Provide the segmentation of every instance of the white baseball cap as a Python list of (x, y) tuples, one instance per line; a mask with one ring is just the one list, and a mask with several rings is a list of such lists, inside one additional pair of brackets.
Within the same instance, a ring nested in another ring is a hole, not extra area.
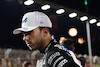
[(48, 16), (42, 12), (36, 11), (32, 12), (29, 12), (24, 15), (22, 19), (22, 21), (21, 28), (15, 29), (13, 32), (13, 34), (18, 34), (22, 32), (20, 31), (22, 31), (26, 32), (31, 31), (38, 27), (47, 27), (52, 28), (52, 24)]

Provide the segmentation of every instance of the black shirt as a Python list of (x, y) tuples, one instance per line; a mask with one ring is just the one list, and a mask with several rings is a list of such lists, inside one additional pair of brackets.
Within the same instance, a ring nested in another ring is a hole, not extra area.
[(69, 54), (69, 50), (63, 46), (59, 45), (55, 40), (54, 40), (50, 41), (50, 42), (46, 48), (42, 51), (43, 57), (43, 66), (41, 67), (79, 67), (74, 61), (70, 53)]

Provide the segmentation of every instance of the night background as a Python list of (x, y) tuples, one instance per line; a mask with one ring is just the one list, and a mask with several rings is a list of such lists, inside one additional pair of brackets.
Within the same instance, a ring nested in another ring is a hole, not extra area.
[[(54, 12), (58, 9), (57, 8), (56, 8), (51, 7), (50, 9), (45, 11), (41, 10), (41, 6), (44, 4), (35, 3), (29, 6), (27, 6), (22, 3), (19, 2), (22, 1), (24, 2), (26, 0), (0, 0), (0, 30), (1, 31), (0, 34), (0, 48), (6, 48), (21, 49), (28, 50), (28, 47), (27, 47), (22, 39), (23, 39), (23, 35), (22, 34), (16, 35), (13, 34), (13, 30), (19, 27), (20, 27), (21, 20), (23, 16), (26, 12), (33, 11), (37, 11), (35, 10), (41, 11), (49, 15), (50, 18), (54, 25), (54, 29), (53, 33), (55, 37), (56, 40), (59, 41), (60, 37), (65, 36), (63, 37), (69, 38), (73, 38), (75, 42), (76, 51), (75, 52), (79, 54), (88, 54), (87, 36), (86, 33), (86, 23), (81, 21), (77, 18), (69, 18), (69, 16), (68, 15), (70, 11), (65, 10), (67, 11), (64, 13), (59, 15)], [(99, 23), (100, 19), (99, 21), (100, 16), (99, 11), (100, 13), (100, 3), (99, 5), (100, 1), (98, 0), (88, 0), (88, 6), (87, 6), (84, 5), (84, 0), (60, 0), (62, 1), (58, 0), (43, 0), (41, 1), (45, 1), (56, 4), (66, 7), (67, 10), (67, 7), (75, 11), (76, 10), (83, 13), (89, 15), (87, 16), (92, 16), (96, 18), (98, 21)], [(92, 54), (95, 55), (99, 55), (100, 57), (100, 27), (98, 26), (96, 26), (96, 22), (95, 24), (90, 24), (91, 43), (92, 49)], [(68, 30), (72, 27), (77, 28), (78, 32), (77, 36), (73, 37), (72, 37), (68, 34)], [(77, 42), (77, 39), (80, 37), (84, 38), (85, 42), (86, 43), (80, 44)], [(87, 12), (87, 8), (88, 7), (88, 14)], [(59, 10), (60, 7), (58, 7)], [(38, 0), (40, 1), (42, 0)]]

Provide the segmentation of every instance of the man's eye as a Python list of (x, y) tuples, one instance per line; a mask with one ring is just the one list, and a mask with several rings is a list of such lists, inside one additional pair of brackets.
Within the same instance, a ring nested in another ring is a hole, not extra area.
[(30, 32), (23, 32), (23, 34), (28, 35), (32, 33), (32, 31), (28, 31)]

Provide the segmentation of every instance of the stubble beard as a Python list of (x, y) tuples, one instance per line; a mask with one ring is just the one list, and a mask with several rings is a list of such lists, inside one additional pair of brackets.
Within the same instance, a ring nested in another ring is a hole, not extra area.
[[(44, 41), (43, 38), (39, 37), (39, 39), (38, 37), (34, 44), (32, 44), (31, 48), (29, 45), (29, 49), (32, 50), (39, 50), (40, 51), (42, 49)], [(32, 49), (32, 47), (33, 47), (33, 48)], [(34, 47), (35, 47), (35, 48), (34, 49)]]
[(43, 48), (43, 45), (44, 41), (42, 37), (41, 39), (37, 41), (38, 43), (38, 48), (37, 48), (40, 52)]

